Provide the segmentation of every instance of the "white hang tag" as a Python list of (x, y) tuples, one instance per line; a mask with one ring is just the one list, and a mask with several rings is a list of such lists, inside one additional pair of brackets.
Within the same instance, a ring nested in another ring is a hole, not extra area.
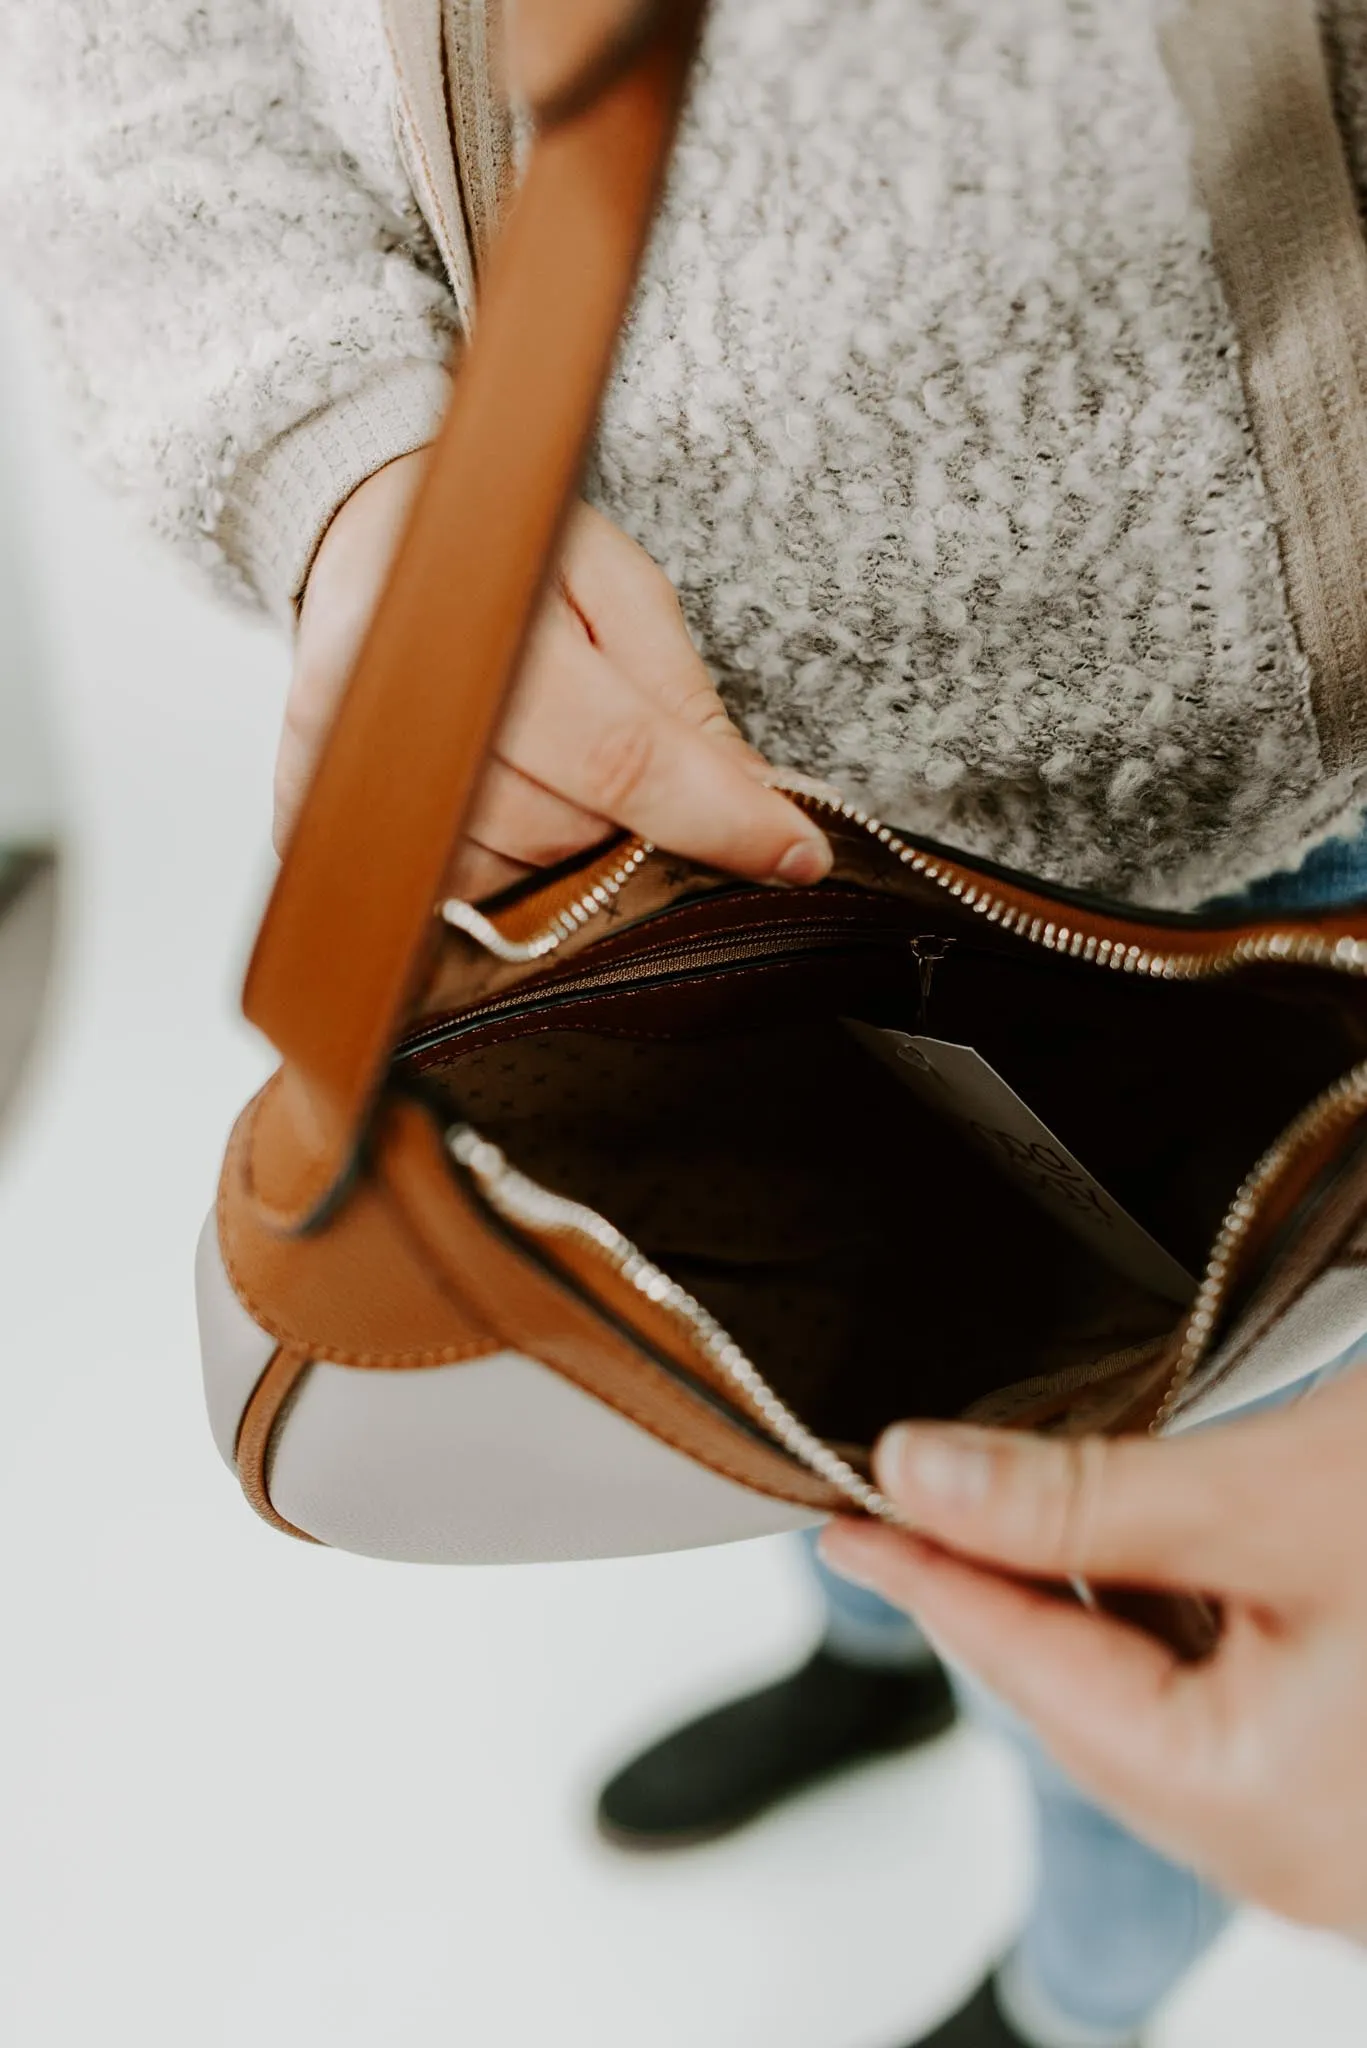
[(1154, 1293), (1185, 1306), (1195, 1295), (1197, 1282), (1082, 1166), (996, 1071), (971, 1047), (846, 1020), (846, 1028), (926, 1103), (959, 1125), (966, 1135), (1058, 1221), (1122, 1273)]

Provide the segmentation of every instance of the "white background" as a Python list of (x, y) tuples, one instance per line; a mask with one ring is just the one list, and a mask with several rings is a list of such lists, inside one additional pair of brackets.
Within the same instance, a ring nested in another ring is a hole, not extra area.
[[(46, 845), (55, 827), (58, 805), (56, 775), (44, 702), (47, 663), (35, 588), (35, 537), (30, 513), (31, 465), (22, 453), (17, 392), (12, 392), (10, 405), (0, 404), (0, 846)], [(0, 395), (11, 389), (14, 374), (6, 347), (5, 308), (0, 300)]]
[[(9, 386), (27, 450), (1, 484), (0, 510), (22, 513), (39, 578), (72, 843), (64, 953), (41, 1055), (0, 1163), (0, 1597), (5, 1665), (0, 1704), (0, 2039), (13, 2048), (476, 2048), (897, 2048), (953, 2002), (1007, 1935), (1025, 1888), (1024, 1814), (1010, 1763), (969, 1734), (810, 1798), (730, 1844), (673, 1858), (626, 1861), (595, 1843), (588, 1820), (600, 1773), (665, 1721), (801, 1654), (814, 1619), (798, 1568), (780, 1544), (657, 1561), (464, 1573), (385, 1566), (293, 1545), (253, 1519), (215, 1458), (201, 1411), (191, 1288), (191, 1254), (230, 1119), (267, 1062), (234, 1013), (234, 990), (269, 873), (267, 790), (284, 655), (265, 631), (218, 613), (136, 545), (62, 455), (31, 369)], [(1249, 1919), (1188, 1986), (1154, 2037), (1161, 2048), (1358, 2048), (1367, 2037), (1367, 1963), (1335, 1942)]]

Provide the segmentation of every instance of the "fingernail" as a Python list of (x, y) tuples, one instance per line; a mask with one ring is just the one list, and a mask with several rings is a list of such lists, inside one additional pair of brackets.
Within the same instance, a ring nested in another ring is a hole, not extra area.
[(991, 1486), (992, 1468), (989, 1454), (972, 1444), (949, 1435), (897, 1423), (882, 1436), (876, 1455), (876, 1468), (886, 1491), (899, 1499), (925, 1497), (946, 1504), (966, 1506), (982, 1502)]
[(774, 870), (776, 878), (793, 885), (809, 885), (817, 883), (829, 873), (833, 860), (832, 850), (824, 837), (800, 839), (788, 849)]

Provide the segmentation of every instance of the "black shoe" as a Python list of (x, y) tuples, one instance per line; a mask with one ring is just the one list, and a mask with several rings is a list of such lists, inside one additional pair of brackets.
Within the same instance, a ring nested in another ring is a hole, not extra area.
[(930, 2033), (920, 2037), (907, 2048), (1032, 2048), (1004, 2016), (997, 2001), (994, 1977), (989, 1977), (977, 1989), (967, 2003)]
[(923, 1744), (946, 1731), (957, 1717), (954, 1696), (941, 1666), (930, 1657), (908, 1669), (876, 1669), (844, 1662), (819, 1649), (803, 1667), (777, 1684), (731, 1702), (677, 1730), (633, 1760), (609, 1782), (600, 1797), (597, 1814), (599, 1830), (616, 1844), (635, 1847), (672, 1847), (718, 1837), (742, 1826), (767, 1808), (830, 1775), (878, 1756)]
[(989, 1978), (981, 1984), (967, 2003), (932, 2032), (920, 2038), (908, 2048), (1029, 2048), (1021, 2037), (1009, 2024), (1000, 2010), (995, 1993), (995, 1979)]

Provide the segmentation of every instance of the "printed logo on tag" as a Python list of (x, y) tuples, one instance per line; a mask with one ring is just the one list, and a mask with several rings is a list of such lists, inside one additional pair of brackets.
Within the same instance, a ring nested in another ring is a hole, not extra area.
[(1196, 1281), (1103, 1187), (1054, 1135), (997, 1072), (971, 1047), (845, 1020), (846, 1028), (925, 1102), (957, 1123), (979, 1148), (1069, 1230), (1123, 1274), (1162, 1297), (1186, 1305), (1196, 1293)]

